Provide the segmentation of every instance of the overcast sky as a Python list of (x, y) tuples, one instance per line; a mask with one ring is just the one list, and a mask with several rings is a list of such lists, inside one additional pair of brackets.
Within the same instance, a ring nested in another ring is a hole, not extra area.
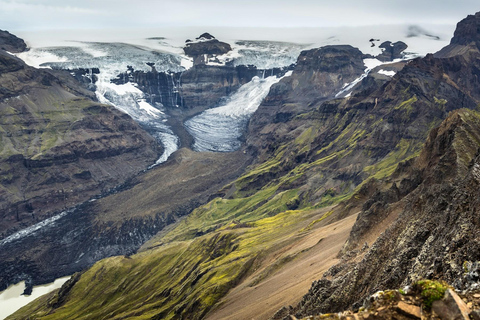
[(480, 0), (441, 0), (437, 1), (425, 0), (378, 0), (343, 0), (339, 1), (305, 0), (156, 0), (0, 0), (0, 29), (11, 30), (82, 29), (112, 28), (125, 27), (131, 28), (142, 27), (210, 26), (267, 27), (312, 27), (415, 23), (416, 24), (454, 24), (466, 16), (480, 10)]

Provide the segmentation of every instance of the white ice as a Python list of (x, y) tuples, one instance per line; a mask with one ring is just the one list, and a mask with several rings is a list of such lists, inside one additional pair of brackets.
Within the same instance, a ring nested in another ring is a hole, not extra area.
[[(231, 95), (223, 106), (209, 109), (199, 115), (192, 118), (185, 122), (185, 126), (187, 130), (194, 138), (194, 142), (193, 149), (197, 151), (205, 151), (228, 152), (234, 151), (241, 147), (241, 143), (240, 138), (244, 132), (248, 119), (257, 109), (268, 93), (272, 85), (280, 81), (284, 77), (271, 76), (264, 79), (256, 77), (238, 89), (238, 91)], [(290, 71), (283, 76), (290, 76), (292, 72)]]
[(390, 71), (381, 69), (381, 70), (378, 71), (379, 74), (382, 74), (387, 76), (392, 77), (396, 74), (396, 72), (392, 70)]

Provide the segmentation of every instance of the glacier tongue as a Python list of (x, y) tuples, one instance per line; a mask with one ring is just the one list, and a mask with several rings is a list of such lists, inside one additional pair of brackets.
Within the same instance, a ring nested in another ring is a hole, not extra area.
[[(184, 124), (187, 130), (194, 138), (193, 150), (197, 151), (231, 152), (239, 149), (241, 145), (240, 139), (247, 124), (249, 118), (257, 109), (263, 100), (267, 95), (272, 85), (280, 81), (284, 77), (278, 78), (275, 75), (264, 79), (254, 77), (251, 81), (244, 85), (236, 92), (230, 96), (224, 105), (216, 108), (208, 109), (199, 115), (187, 120)], [(291, 75), (290, 71), (283, 77)]]
[[(27, 52), (18, 55), (29, 64), (38, 67), (47, 67), (61, 69), (98, 68), (96, 87), (96, 96), (100, 102), (112, 105), (129, 115), (151, 133), (164, 148), (164, 152), (154, 165), (164, 162), (179, 148), (179, 139), (167, 124), (167, 117), (161, 103), (149, 103), (145, 95), (134, 83), (116, 84), (110, 81), (130, 67), (136, 70), (151, 71), (146, 62), (153, 62), (157, 72), (177, 72), (184, 71), (186, 61), (180, 53), (162, 52), (125, 43), (69, 42), (68, 45), (58, 47), (32, 48)], [(223, 106), (208, 110), (185, 122), (186, 129), (194, 138), (193, 149), (197, 151), (208, 151), (227, 152), (237, 150), (242, 145), (240, 140), (250, 116), (258, 107), (269, 91), (270, 87), (281, 79), (267, 74), (264, 79), (256, 78), (243, 86), (227, 100)], [(252, 63), (260, 67), (283, 67), (294, 62), (299, 51), (306, 46), (289, 43), (263, 41), (238, 41), (236, 45), (236, 50), (233, 56), (235, 65)]]
[(102, 103), (109, 104), (126, 113), (139, 123), (155, 137), (164, 147), (164, 152), (154, 165), (165, 162), (172, 153), (178, 149), (179, 142), (177, 137), (166, 123), (167, 117), (161, 109), (162, 105), (152, 105), (146, 101), (144, 93), (131, 83), (118, 85), (110, 81), (120, 73), (124, 72), (129, 65), (138, 70), (149, 71), (150, 67), (146, 66), (146, 62), (155, 62), (157, 71), (180, 71), (184, 70), (181, 57), (170, 53), (165, 53), (148, 50), (124, 43), (109, 43), (75, 42), (72, 46), (41, 48), (34, 49), (18, 55), (29, 64), (36, 67), (46, 67), (66, 69), (89, 68), (99, 68), (98, 80), (95, 84), (97, 88), (95, 92), (98, 100)]

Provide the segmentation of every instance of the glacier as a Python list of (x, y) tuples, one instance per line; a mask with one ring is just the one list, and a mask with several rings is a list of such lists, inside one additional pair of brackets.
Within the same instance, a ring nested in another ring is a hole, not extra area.
[[(168, 124), (168, 114), (161, 103), (150, 103), (134, 83), (120, 85), (110, 82), (130, 66), (136, 70), (148, 71), (152, 70), (146, 63), (154, 63), (158, 72), (181, 72), (192, 67), (193, 63), (192, 59), (184, 55), (183, 48), (186, 39), (201, 33), (197, 27), (139, 30), (130, 29), (90, 32), (70, 30), (62, 32), (19, 32), (19, 35), (27, 40), (30, 50), (16, 55), (30, 65), (61, 69), (99, 68), (98, 80), (96, 84), (96, 96), (100, 102), (112, 105), (128, 114), (154, 136), (164, 148), (164, 152), (154, 165), (165, 162), (179, 147), (180, 141)], [(209, 27), (208, 30), (218, 38), (232, 45), (232, 51), (207, 63), (218, 65), (253, 65), (260, 69), (282, 68), (294, 64), (301, 51), (321, 46), (339, 44), (350, 44), (360, 49), (363, 53), (375, 55), (382, 51), (368, 40), (372, 38), (382, 41), (405, 41), (408, 45), (407, 59), (433, 52), (448, 44), (449, 35), (454, 27), (449, 25), (434, 27), (441, 32), (434, 37), (426, 37), (421, 34), (411, 37), (408, 25), (350, 28), (262, 29)], [(231, 113), (241, 105), (247, 111), (250, 107), (247, 90), (253, 90), (252, 95), (258, 94), (260, 101), (268, 92), (272, 80), (267, 72), (262, 79), (254, 79), (228, 98), (226, 103), (218, 108), (210, 109), (190, 119), (184, 123), (187, 130), (194, 138), (193, 149), (199, 151), (216, 151), (224, 152), (236, 150), (241, 146), (241, 138), (251, 113), (246, 111), (235, 114)], [(354, 86), (366, 76), (373, 67), (368, 65), (363, 76), (348, 84), (338, 93), (337, 97), (348, 96)]]
[(249, 82), (245, 84), (229, 97), (224, 105), (215, 108), (209, 109), (194, 117), (186, 121), (184, 125), (187, 130), (194, 138), (193, 150), (198, 151), (231, 152), (239, 149), (241, 145), (241, 138), (251, 115), (255, 112), (268, 93), (272, 85), (279, 82), (282, 78), (291, 75), (292, 71), (288, 71), (283, 77), (272, 76), (262, 79), (255, 77)]

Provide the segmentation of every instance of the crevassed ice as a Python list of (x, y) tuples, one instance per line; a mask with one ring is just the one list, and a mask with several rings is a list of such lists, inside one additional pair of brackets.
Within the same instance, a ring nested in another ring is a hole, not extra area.
[(98, 100), (103, 103), (112, 105), (129, 115), (151, 133), (164, 147), (164, 152), (155, 164), (165, 162), (171, 154), (178, 149), (178, 139), (169, 127), (165, 124), (166, 118), (161, 105), (152, 105), (146, 101), (144, 93), (131, 83), (119, 85), (110, 82), (111, 80), (131, 66), (137, 70), (149, 71), (150, 67), (146, 66), (146, 62), (154, 62), (158, 71), (172, 71), (177, 72), (185, 70), (181, 65), (184, 61), (180, 56), (170, 53), (159, 52), (148, 50), (124, 43), (93, 43), (80, 42), (71, 44), (74, 46), (55, 47), (32, 49), (27, 52), (19, 54), (19, 57), (31, 65), (38, 67), (47, 67), (67, 69), (84, 68), (99, 68), (96, 95)]
[[(241, 144), (240, 139), (244, 131), (249, 118), (257, 109), (268, 93), (272, 85), (280, 81), (283, 77), (270, 76), (264, 79), (255, 76), (251, 81), (244, 85), (236, 92), (230, 96), (224, 105), (216, 108), (209, 109), (185, 122), (185, 126), (187, 130), (194, 138), (193, 150), (197, 151), (205, 151), (228, 152), (234, 151), (240, 148)], [(289, 71), (284, 76), (289, 76), (293, 72)]]

